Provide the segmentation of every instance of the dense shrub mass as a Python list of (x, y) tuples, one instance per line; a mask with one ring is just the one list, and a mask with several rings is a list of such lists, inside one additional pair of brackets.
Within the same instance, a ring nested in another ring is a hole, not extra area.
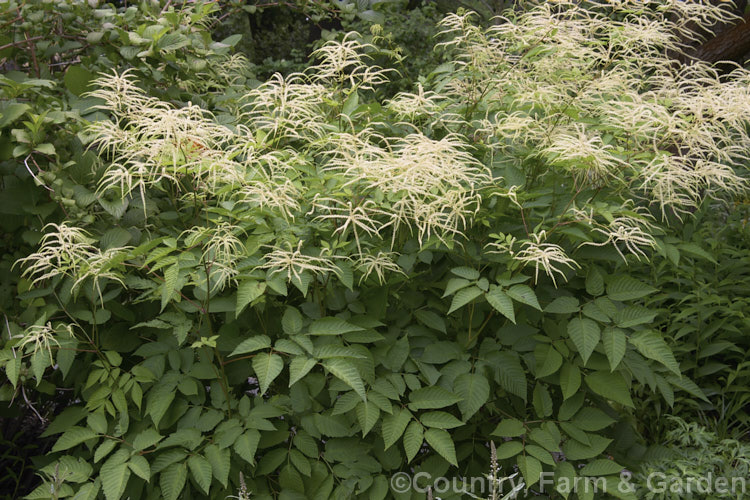
[[(213, 2), (149, 4), (118, 8), (67, 2), (2, 2), (15, 69), (0, 77), (3, 256), (4, 306), (0, 397), (18, 412), (29, 409), (50, 440), (32, 465), (42, 482), (28, 498), (424, 498), (436, 477), (494, 478), (477, 497), (594, 498), (593, 491), (570, 491), (575, 477), (601, 477), (609, 496), (634, 499), (646, 493), (627, 487), (648, 472), (690, 466), (696, 474), (747, 467), (746, 446), (722, 437), (745, 438), (747, 382), (744, 300), (733, 297), (747, 287), (744, 168), (750, 146), (750, 71), (740, 68), (723, 75), (708, 65), (671, 60), (696, 33), (733, 17), (722, 5), (666, 1), (538, 2), (481, 28), (470, 11), (448, 14), (436, 28), (436, 62), (407, 91), (389, 96), (401, 60), (377, 24), (366, 36), (353, 31), (318, 46), (305, 70), (257, 82), (246, 59), (230, 52), (237, 35), (215, 43), (210, 35), (225, 8)], [(699, 430), (719, 462), (707, 465), (680, 448), (697, 444)], [(398, 471), (420, 478), (408, 492), (393, 491), (391, 479)], [(43, 20), (58, 22), (60, 38), (50, 40)], [(462, 499), (469, 484), (439, 496)], [(666, 419), (675, 411), (693, 423)], [(697, 420), (719, 432), (700, 431)]]

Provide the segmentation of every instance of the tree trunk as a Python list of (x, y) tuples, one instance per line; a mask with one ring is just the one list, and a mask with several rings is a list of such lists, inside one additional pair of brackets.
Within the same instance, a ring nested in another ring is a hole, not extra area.
[(745, 16), (733, 26), (692, 50), (687, 53), (689, 57), (711, 63), (717, 63), (723, 61), (732, 61), (741, 64), (745, 63), (750, 52), (750, 13)]

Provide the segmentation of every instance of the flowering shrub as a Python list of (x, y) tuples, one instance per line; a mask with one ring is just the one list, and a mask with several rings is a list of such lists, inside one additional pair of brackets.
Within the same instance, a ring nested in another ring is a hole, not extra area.
[[(644, 451), (633, 398), (645, 387), (671, 405), (677, 390), (699, 400), (707, 397), (683, 372), (664, 331), (652, 327), (660, 310), (648, 307), (645, 298), (661, 294), (636, 262), (673, 263), (694, 244), (678, 240), (675, 228), (706, 202), (726, 200), (746, 189), (738, 168), (747, 159), (750, 73), (739, 68), (724, 77), (702, 63), (682, 65), (668, 58), (694, 31), (730, 17), (724, 8), (699, 3), (622, 1), (580, 6), (574, 2), (545, 2), (484, 29), (472, 23), (472, 13), (451, 14), (442, 21), (439, 49), (450, 58), (412, 91), (382, 102), (378, 93), (393, 71), (371, 64), (376, 48), (354, 32), (320, 47), (306, 71), (246, 86), (247, 69), (240, 58), (221, 58), (210, 74), (196, 73), (172, 94), (150, 90), (153, 71), (120, 69), (97, 78), (87, 96), (98, 111), (79, 137), (98, 156), (81, 170), (69, 195), (77, 209), (46, 226), (36, 249), (18, 260), (20, 301), (28, 311), (9, 322), (0, 360), (7, 377), (3, 396), (28, 395), (47, 380), (76, 394), (44, 432), (58, 437), (40, 470), (45, 480), (31, 498), (224, 498), (230, 495), (258, 498), (390, 498), (389, 477), (399, 471), (471, 477), (518, 467), (528, 492), (567, 498), (567, 491), (543, 490), (538, 482), (543, 471), (554, 471), (555, 477), (604, 476), (614, 486), (623, 468), (636, 466)], [(232, 86), (224, 99), (212, 95), (220, 86), (215, 77)], [(633, 493), (610, 488), (612, 496), (635, 498)], [(186, 32), (200, 33), (201, 24), (187, 24)]]

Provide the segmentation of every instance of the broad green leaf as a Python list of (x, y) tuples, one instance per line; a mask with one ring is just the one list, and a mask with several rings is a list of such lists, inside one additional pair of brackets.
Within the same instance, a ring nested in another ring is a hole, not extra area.
[(187, 459), (187, 464), (191, 474), (196, 483), (202, 490), (204, 494), (209, 495), (210, 486), (212, 481), (212, 468), (207, 459), (199, 455), (193, 455)]
[(181, 428), (171, 434), (165, 439), (158, 444), (157, 449), (161, 449), (174, 446), (183, 446), (187, 448), (197, 448), (202, 441), (201, 432), (194, 428)]
[(489, 383), (483, 375), (476, 373), (463, 373), (457, 377), (454, 383), (453, 393), (462, 395), (463, 399), (457, 402), (458, 407), (461, 412), (463, 420), (467, 421), (482, 408), (489, 398), (490, 392), (490, 388)]
[(611, 371), (614, 371), (619, 365), (626, 351), (626, 335), (622, 330), (612, 327), (606, 327), (602, 333), (602, 342), (605, 353), (609, 361)]
[(454, 294), (458, 291), (462, 289), (471, 285), (471, 281), (461, 278), (453, 278), (449, 279), (446, 285), (446, 288), (442, 297), (443, 298), (447, 297)]
[(244, 340), (231, 352), (229, 356), (233, 356), (250, 353), (271, 347), (271, 341), (269, 337), (265, 335), (255, 335)]
[(84, 483), (90, 479), (93, 471), (93, 467), (87, 461), (80, 457), (76, 458), (71, 456), (62, 456), (57, 460), (45, 466), (39, 471), (47, 475), (51, 476), (57, 473), (58, 477), (64, 477), (66, 482), (71, 483)]
[(628, 301), (644, 297), (657, 291), (658, 290), (636, 279), (626, 275), (619, 275), (610, 279), (607, 285), (607, 294), (610, 299), (620, 301)]
[(455, 447), (450, 435), (446, 430), (431, 428), (424, 431), (424, 439), (433, 449), (450, 463), (455, 466), (458, 466), (456, 455)]
[(322, 364), (328, 371), (336, 377), (344, 382), (349, 386), (361, 397), (363, 401), (366, 399), (364, 385), (360, 375), (355, 365), (349, 360), (341, 358), (333, 358), (324, 361)]
[(598, 459), (590, 462), (579, 471), (582, 476), (592, 476), (596, 477), (609, 475), (612, 474), (618, 474), (623, 470), (622, 466), (612, 460)]
[(341, 283), (349, 290), (353, 290), (354, 282), (354, 276), (352, 267), (344, 261), (339, 261), (336, 265), (338, 272), (335, 272), (335, 274)]
[(674, 393), (674, 389), (670, 383), (663, 377), (659, 375), (655, 374), (654, 377), (658, 388), (667, 403), (671, 407), (673, 407), (675, 399)]
[[(243, 427), (239, 420), (235, 418), (223, 420), (216, 428), (214, 432), (213, 441), (222, 449), (230, 447), (239, 437), (243, 431)], [(256, 423), (251, 421), (246, 423), (251, 426)]]
[(20, 355), (15, 355), (9, 358), (6, 362), (5, 369), (6, 376), (13, 386), (14, 390), (16, 388), (20, 374), (22, 363), (22, 359)]
[(592, 434), (589, 438), (591, 443), (589, 446), (583, 444), (576, 440), (568, 440), (562, 445), (563, 452), (568, 460), (587, 460), (598, 456), (603, 453), (612, 441), (612, 439), (609, 439), (602, 436)]
[(567, 331), (576, 348), (581, 356), (585, 364), (600, 341), (601, 333), (600, 329), (597, 323), (587, 318), (572, 318), (568, 324)]
[(640, 500), (636, 493), (636, 488), (632, 483), (628, 484), (624, 484), (620, 474), (605, 476), (606, 486), (606, 490), (611, 496), (620, 500)]
[(585, 379), (586, 383), (591, 389), (595, 393), (605, 398), (629, 407), (634, 407), (630, 394), (629, 388), (619, 372), (611, 372), (597, 371), (586, 375)]
[(498, 353), (493, 359), (497, 373), (497, 378), (500, 385), (507, 391), (522, 398), (525, 402), (527, 397), (527, 383), (525, 371), (521, 365), (517, 354), (512, 352), (504, 351)]
[(0, 128), (3, 128), (10, 124), (14, 121), (19, 118), (27, 112), (31, 107), (27, 104), (19, 103), (9, 103), (0, 110)]
[(428, 386), (412, 391), (409, 396), (409, 408), (413, 411), (421, 409), (440, 409), (455, 404), (463, 399), (463, 398), (439, 386)]
[(278, 479), (279, 485), (287, 491), (295, 491), (301, 494), (306, 489), (302, 477), (294, 466), (287, 459), (287, 463), (282, 466), (279, 472)]
[[(610, 317), (602, 311), (594, 301), (586, 303), (583, 307), (581, 311), (583, 315), (596, 321), (603, 323), (610, 323)], [(601, 299), (607, 297), (599, 297), (597, 300)]]
[(456, 342), (444, 341), (439, 341), (428, 344), (425, 348), (423, 354), (418, 358), (421, 362), (433, 365), (446, 363), (452, 360), (460, 359), (462, 357), (463, 351), (460, 345)]
[(147, 412), (151, 417), (154, 424), (157, 428), (162, 418), (169, 408), (175, 396), (175, 390), (176, 384), (162, 379), (155, 386), (151, 388), (148, 394), (146, 406)]
[(102, 235), (99, 245), (103, 250), (125, 246), (132, 238), (131, 232), (119, 227), (116, 227), (109, 230)]
[(446, 333), (446, 327), (445, 322), (443, 318), (437, 314), (431, 311), (423, 309), (415, 311), (415, 317), (422, 323), (426, 326), (442, 333)]
[(273, 380), (280, 374), (283, 369), (284, 364), (283, 359), (279, 355), (271, 353), (259, 353), (252, 358), (252, 366), (259, 383), (261, 395), (265, 394)]
[(64, 84), (68, 90), (76, 96), (80, 96), (88, 90), (92, 82), (96, 77), (96, 75), (81, 65), (71, 65), (67, 70), (63, 78)]
[[(181, 448), (174, 448), (161, 452), (151, 463), (151, 470), (153, 475), (158, 474), (172, 464), (180, 462), (187, 458), (188, 454), (187, 451)], [(221, 416), (220, 412), (218, 415)]]
[(533, 486), (535, 484), (539, 481), (543, 469), (541, 464), (538, 459), (528, 455), (522, 455), (517, 457), (517, 463), (527, 487)]
[(318, 446), (316, 441), (306, 432), (303, 430), (297, 432), (292, 440), (296, 448), (310, 458), (318, 458)]
[(292, 359), (289, 366), (290, 376), (289, 383), (289, 387), (301, 379), (310, 372), (310, 371), (318, 362), (314, 359), (301, 356), (297, 356)]
[(302, 293), (303, 297), (307, 297), (309, 286), (313, 279), (312, 273), (306, 271), (302, 271), (299, 275), (295, 274), (292, 276), (290, 282)]
[(672, 385), (680, 389), (685, 391), (694, 396), (707, 402), (709, 402), (709, 400), (705, 394), (693, 381), (686, 377), (678, 377), (671, 374), (665, 377)]
[(86, 427), (82, 427), (74, 426), (65, 431), (56, 442), (51, 451), (54, 452), (63, 451), (74, 447), (90, 439), (96, 438), (99, 436), (94, 431)]
[(121, 449), (110, 457), (102, 466), (99, 472), (99, 476), (102, 482), (102, 487), (106, 500), (119, 500), (121, 497), (131, 473), (127, 461), (130, 455), (127, 450)]
[[(334, 410), (329, 414), (325, 414), (315, 413), (315, 424), (318, 430), (322, 434), (333, 437), (344, 437), (350, 435), (350, 422), (339, 413), (336, 413), (337, 405), (334, 405)], [(347, 407), (345, 413), (353, 410), (359, 401), (356, 396), (356, 393), (352, 392), (347, 403)], [(346, 397), (344, 394), (337, 402), (338, 403)]]
[(523, 444), (518, 441), (507, 441), (497, 447), (496, 451), (498, 460), (505, 460), (513, 457), (519, 454), (523, 451)]
[(599, 431), (615, 423), (615, 420), (598, 408), (586, 407), (582, 407), (578, 412), (573, 419), (572, 423), (582, 430), (589, 432), (594, 432)]
[(260, 459), (258, 467), (255, 471), (255, 475), (263, 476), (267, 475), (276, 470), (280, 467), (282, 463), (287, 462), (288, 458), (288, 450), (281, 448), (274, 448)]
[(585, 445), (590, 446), (590, 441), (587, 434), (582, 430), (573, 424), (568, 422), (559, 422), (560, 428), (572, 438), (580, 442)]
[(403, 444), (407, 462), (411, 462), (423, 444), (424, 432), (422, 425), (417, 421), (410, 422), (403, 435)]
[(301, 314), (295, 307), (288, 306), (285, 311), (282, 317), (282, 330), (288, 335), (296, 335), (302, 330), (303, 324), (303, 319)]
[(164, 274), (164, 283), (162, 284), (161, 305), (161, 310), (163, 311), (173, 294), (176, 288), (179, 276), (180, 269), (179, 264), (174, 264), (167, 268)]
[(373, 481), (373, 484), (368, 490), (370, 500), (384, 500), (387, 496), (390, 491), (390, 487), (388, 478), (383, 475), (376, 475)]
[(299, 472), (305, 476), (310, 477), (312, 472), (311, 461), (306, 457), (302, 453), (296, 449), (289, 450), (289, 457), (290, 461)]
[(475, 286), (470, 286), (472, 287), (465, 288), (461, 290), (453, 297), (450, 309), (449, 308), (448, 314), (449, 314), (458, 309), (469, 303), (475, 299), (482, 294), (482, 290)]
[(233, 47), (242, 39), (242, 35), (240, 34), (234, 34), (222, 40), (220, 43), (227, 46)]
[(358, 403), (362, 402), (361, 398), (354, 391), (350, 391), (343, 394), (337, 398), (334, 404), (332, 415), (339, 415), (347, 413), (354, 409)]
[[(91, 482), (85, 484), (78, 490), (72, 500), (95, 500), (98, 498), (100, 498), (99, 493), (101, 489), (101, 479), (96, 479), (93, 483)], [(25, 498), (31, 498), (29, 495)], [(46, 494), (44, 498), (48, 498)]]
[(409, 339), (408, 335), (404, 335), (390, 346), (387, 356), (382, 360), (382, 364), (387, 368), (394, 371), (400, 371), (400, 369), (409, 357), (410, 351)]
[(363, 437), (367, 435), (372, 428), (378, 421), (380, 414), (379, 408), (369, 401), (360, 401), (355, 408), (355, 412), (362, 431)]
[(157, 443), (163, 439), (163, 435), (162, 437), (157, 430), (152, 427), (148, 427), (143, 431), (138, 434), (133, 440), (132, 444), (134, 451), (140, 451), (155, 445)]
[(384, 417), (382, 425), (382, 435), (384, 442), (384, 447), (386, 450), (396, 442), (401, 436), (411, 420), (412, 414), (407, 410), (398, 408), (394, 410), (392, 414)]
[(592, 267), (587, 274), (585, 282), (585, 286), (587, 293), (593, 296), (598, 296), (604, 294), (604, 281), (601, 273), (596, 267)]
[(443, 411), (432, 411), (424, 413), (419, 416), (419, 421), (423, 426), (428, 427), (442, 429), (449, 429), (462, 426), (464, 423), (451, 414)]
[(237, 290), (237, 299), (235, 311), (235, 316), (239, 316), (246, 306), (253, 301), (262, 296), (266, 288), (266, 282), (251, 280), (249, 281), (245, 281), (240, 284)]
[(352, 116), (352, 114), (359, 104), (359, 97), (358, 92), (354, 91), (349, 96), (344, 103), (342, 110), (342, 114), (348, 116)]
[(717, 262), (713, 256), (694, 243), (689, 242), (685, 242), (677, 245), (680, 251), (687, 254), (695, 257), (699, 257), (707, 260), (717, 265)]
[(679, 377), (681, 372), (678, 364), (671, 350), (661, 335), (657, 332), (653, 330), (641, 331), (635, 333), (630, 336), (629, 341), (641, 354), (662, 364)]
[(545, 344), (539, 343), (534, 351), (536, 362), (536, 378), (542, 378), (553, 374), (557, 372), (562, 364), (562, 357), (552, 344)]
[(236, 453), (244, 460), (252, 465), (255, 465), (255, 455), (261, 436), (259, 430), (251, 429), (246, 431), (238, 437), (233, 446)]
[(269, 289), (275, 292), (280, 295), (285, 296), (288, 294), (287, 283), (283, 276), (279, 274), (274, 275), (267, 275), (266, 280), (267, 289)]
[(157, 45), (160, 50), (168, 52), (172, 52), (182, 48), (190, 44), (188, 37), (180, 33), (172, 32), (173, 33), (168, 33), (160, 38)]
[(578, 312), (580, 310), (578, 298), (570, 297), (558, 297), (544, 308), (544, 312), (548, 313), (563, 314), (570, 314)]
[(563, 401), (558, 410), (558, 420), (563, 421), (569, 420), (582, 406), (585, 398), (585, 394), (583, 391), (579, 391), (573, 396)]
[(511, 299), (500, 287), (496, 287), (485, 294), (485, 298), (492, 307), (515, 324), (515, 316), (513, 304)]
[(112, 439), (107, 439), (100, 444), (95, 451), (94, 456), (94, 463), (98, 463), (110, 453), (114, 449), (118, 442)]
[(542, 463), (550, 466), (554, 466), (555, 461), (551, 453), (546, 450), (540, 446), (535, 444), (527, 443), (525, 444), (524, 451), (526, 455), (537, 459)]
[(166, 500), (177, 500), (183, 491), (187, 477), (187, 468), (185, 463), (174, 463), (161, 472), (159, 485), (161, 490), (162, 497)]
[(97, 200), (99, 204), (104, 210), (115, 218), (119, 219), (123, 216), (127, 209), (129, 205), (129, 198), (116, 198), (110, 201), (103, 197), (98, 197)]
[[(302, 335), (293, 335), (295, 336), (290, 336), (291, 340), (298, 345), (304, 349), (307, 353), (312, 354), (314, 350), (314, 345), (312, 340), (308, 336)], [(277, 343), (278, 346), (282, 341), (287, 339), (280, 339)]]
[(630, 328), (634, 326), (645, 324), (652, 323), (658, 311), (651, 310), (641, 306), (636, 305), (634, 306), (628, 306), (621, 310), (616, 314), (615, 321), (620, 328)]
[(144, 456), (136, 454), (129, 459), (128, 466), (131, 471), (144, 480), (148, 482), (150, 481), (151, 475), (150, 467), (148, 462)]
[(618, 308), (612, 300), (605, 296), (595, 298), (592, 304), (608, 319), (604, 322), (608, 322), (609, 319), (613, 319), (618, 313)]
[(87, 418), (87, 424), (89, 428), (98, 434), (106, 434), (108, 425), (107, 424), (107, 420), (104, 414), (100, 412), (95, 413), (91, 413)]
[(213, 474), (222, 486), (227, 487), (230, 468), (230, 449), (219, 449), (217, 445), (211, 444), (206, 447), (204, 451), (204, 455), (211, 465)]
[(533, 392), (532, 404), (536, 413), (539, 418), (545, 418), (552, 414), (553, 404), (551, 397), (547, 388), (541, 383), (537, 383)]
[(510, 287), (506, 292), (513, 300), (526, 304), (540, 311), (543, 311), (539, 304), (535, 293), (528, 285), (518, 284)]
[(468, 280), (474, 281), (479, 279), (480, 275), (479, 271), (468, 267), (457, 267), (451, 269), (451, 273), (455, 274), (455, 275)]
[(581, 373), (578, 367), (570, 362), (566, 362), (563, 366), (560, 372), (560, 381), (563, 399), (567, 399), (574, 395), (579, 390), (581, 383)]
[(313, 356), (319, 359), (342, 358), (365, 359), (367, 358), (359, 349), (349, 346), (333, 344), (325, 344), (314, 350)]
[(50, 144), (48, 141), (43, 144), (38, 144), (34, 147), (34, 151), (44, 154), (48, 156), (54, 156), (57, 154), (57, 150), (55, 148), (54, 144)]
[(519, 420), (512, 418), (504, 419), (500, 422), (492, 433), (492, 435), (503, 437), (516, 437), (525, 434), (526, 429), (523, 423)]
[[(529, 434), (527, 438), (543, 447), (546, 450), (550, 452), (560, 452), (560, 447), (561, 435), (559, 435), (556, 426), (555, 428), (555, 434), (541, 428), (534, 428)], [(547, 456), (544, 453), (542, 456)], [(541, 460), (543, 458), (537, 457)]]
[[(555, 464), (554, 477), (554, 482), (556, 490), (565, 498), (569, 498), (570, 494), (574, 492), (577, 477), (575, 469), (572, 464), (566, 461), (562, 461)], [(578, 500), (582, 500), (579, 495)], [(585, 489), (582, 486), (581, 489)]]
[(362, 328), (351, 324), (337, 317), (326, 317), (314, 321), (310, 326), (308, 332), (309, 335), (342, 335), (349, 332), (364, 330)]

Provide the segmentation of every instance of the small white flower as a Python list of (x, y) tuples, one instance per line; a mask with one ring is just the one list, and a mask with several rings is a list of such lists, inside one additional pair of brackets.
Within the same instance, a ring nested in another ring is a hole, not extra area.
[(521, 241), (522, 249), (512, 256), (514, 259), (527, 264), (533, 263), (535, 267), (535, 281), (538, 281), (539, 268), (541, 267), (544, 271), (552, 280), (556, 288), (555, 272), (564, 278), (566, 276), (559, 266), (565, 266), (570, 269), (581, 268), (573, 259), (568, 257), (564, 251), (559, 245), (548, 243), (541, 243), (546, 237), (545, 231), (539, 233), (530, 235), (533, 241)]

